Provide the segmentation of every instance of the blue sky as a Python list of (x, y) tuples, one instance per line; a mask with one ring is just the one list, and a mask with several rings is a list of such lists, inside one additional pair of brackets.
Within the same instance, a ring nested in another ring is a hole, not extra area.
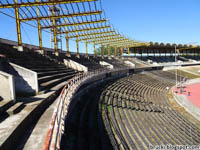
[[(180, 43), (184, 44), (196, 42), (200, 45), (200, 38), (199, 40), (200, 32), (200, 10), (199, 8), (200, 4), (200, 0), (102, 0), (103, 9), (105, 10), (106, 15), (110, 20), (111, 24), (123, 34), (128, 36), (133, 39), (143, 41), (148, 41), (170, 43)], [(0, 37), (9, 39), (16, 40), (15, 20), (11, 19), (4, 15), (0, 14)], [(26, 25), (22, 25), (22, 36), (23, 42), (38, 45), (37, 30)], [(43, 33), (44, 42), (44, 46), (50, 47), (49, 42), (49, 34)], [(71, 51), (75, 51), (76, 47), (75, 43), (71, 40), (70, 49)], [(81, 51), (84, 51), (85, 46), (82, 44), (80, 44)], [(92, 52), (92, 46), (89, 46), (89, 51)], [(62, 46), (65, 48), (65, 45)]]
[(199, 40), (200, 32), (200, 1), (198, 0), (102, 0), (103, 7), (107, 15), (115, 26), (116, 27), (125, 34), (137, 40), (170, 43), (183, 43), (198, 42), (200, 45), (200, 38)]

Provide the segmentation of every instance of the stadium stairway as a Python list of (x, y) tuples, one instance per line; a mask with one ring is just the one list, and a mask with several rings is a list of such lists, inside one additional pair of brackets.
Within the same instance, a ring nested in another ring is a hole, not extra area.
[[(17, 92), (17, 100), (16, 104), (11, 101), (1, 100), (0, 103), (0, 142), (0, 149), (17, 149), (17, 145), (25, 145), (33, 130), (40, 118), (48, 107), (52, 104), (59, 94), (61, 89), (66, 83), (70, 79), (78, 73), (78, 72), (66, 67), (63, 63), (50, 58), (25, 48), (23, 52), (17, 51), (12, 45), (4, 44), (0, 44), (0, 54), (5, 57), (3, 63), (0, 68), (2, 71), (7, 72), (7, 68), (8, 62), (11, 62), (23, 67), (24, 67), (36, 72), (38, 76), (39, 89), (39, 93), (35, 96), (19, 94)], [(24, 132), (28, 130), (30, 132)]]

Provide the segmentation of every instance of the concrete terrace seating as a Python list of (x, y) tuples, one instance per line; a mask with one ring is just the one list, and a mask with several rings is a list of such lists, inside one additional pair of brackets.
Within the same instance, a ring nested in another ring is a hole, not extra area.
[(149, 66), (146, 64), (144, 64), (144, 62), (140, 60), (136, 59), (138, 58), (131, 57), (127, 58), (126, 57), (122, 60), (125, 61), (129, 61), (133, 63), (134, 65), (135, 63), (135, 68), (139, 68)]
[(110, 64), (114, 66), (114, 68), (125, 68), (128, 66), (125, 64), (124, 63), (122, 60), (113, 58), (111, 56), (111, 59), (110, 59), (106, 57), (105, 56), (102, 60), (109, 63)]
[(168, 91), (165, 87), (169, 87), (173, 86), (175, 81), (171, 79), (170, 83), (167, 78), (165, 81), (165, 77), (170, 73), (164, 71), (162, 74), (166, 74), (164, 77), (158, 76), (154, 73), (148, 73), (132, 75), (118, 80), (104, 89), (104, 90), (101, 94), (100, 103), (102, 107), (102, 114), (104, 114), (104, 124), (110, 125), (110, 127), (107, 127), (107, 132), (113, 134), (109, 134), (110, 139), (112, 139), (114, 146), (118, 145), (118, 149), (148, 149), (149, 145), (172, 144), (172, 145), (197, 144), (200, 142), (200, 128), (194, 124), (185, 117), (178, 111), (172, 108), (170, 103), (166, 95)]
[(61, 149), (72, 150), (77, 149), (81, 150), (79, 149), (87, 150), (85, 149), (98, 150), (111, 150), (113, 149), (105, 129), (102, 118), (101, 117), (100, 109), (98, 104), (99, 102), (99, 97), (103, 87), (104, 87), (105, 82), (97, 87), (91, 89), (87, 92), (86, 92), (81, 96), (76, 97), (72, 102), (71, 101), (70, 107), (65, 123), (65, 132), (66, 132), (62, 138), (61, 147), (62, 145)]
[(200, 61), (200, 56), (183, 56), (187, 59), (190, 59), (198, 61)]
[[(17, 95), (17, 103), (13, 103), (13, 101), (0, 100), (0, 132), (1, 130), (0, 139), (0, 149), (13, 149), (13, 147), (20, 149), (25, 145), (33, 131), (33, 130), (41, 116), (45, 113), (45, 110), (52, 104), (56, 105), (53, 103), (59, 94), (62, 88), (66, 83), (70, 79), (78, 73), (78, 72), (66, 67), (63, 63), (46, 56), (37, 53), (24, 47), (24, 51), (22, 52), (16, 50), (12, 45), (4, 44), (0, 44), (0, 55), (4, 55), (3, 63), (0, 64), (0, 69), (6, 72), (8, 63), (11, 62), (23, 67), (27, 68), (37, 73), (39, 86), (39, 92), (36, 96), (24, 95)], [(48, 119), (51, 119), (51, 113), (47, 120), (46, 127), (39, 130), (45, 134), (43, 130), (48, 129), (49, 125)], [(32, 140), (37, 140), (36, 138)]]
[(71, 69), (67, 68), (66, 67), (64, 64), (59, 64), (54, 61), (49, 59), (42, 55), (32, 51), (25, 48), (25, 50), (24, 52), (20, 52), (15, 49), (13, 49), (11, 45), (7, 45), (3, 44), (1, 46), (0, 44), (0, 49), (1, 49), (0, 53), (5, 55), (6, 57), (9, 61), (21, 66), (29, 69), (33, 71), (37, 72), (38, 76), (38, 80), (40, 88), (40, 93), (45, 93), (51, 90), (56, 90), (62, 86), (64, 85), (58, 85), (67, 80), (73, 77), (76, 72)]
[[(145, 61), (151, 60), (152, 62), (163, 63), (175, 62), (175, 57), (173, 56), (144, 56), (142, 57), (137, 57), (137, 58), (142, 60)], [(188, 60), (181, 57), (177, 57), (177, 61), (188, 61)]]
[(72, 56), (68, 57), (64, 55), (66, 54), (62, 53), (58, 56), (53, 55), (49, 52), (46, 54), (51, 57), (52, 58), (53, 58), (61, 62), (64, 62), (64, 59), (70, 59), (74, 61), (87, 67), (88, 67), (88, 70), (91, 71), (102, 69), (104, 68), (97, 62), (82, 55), (80, 55), (79, 59), (75, 54), (71, 54), (71, 55)]

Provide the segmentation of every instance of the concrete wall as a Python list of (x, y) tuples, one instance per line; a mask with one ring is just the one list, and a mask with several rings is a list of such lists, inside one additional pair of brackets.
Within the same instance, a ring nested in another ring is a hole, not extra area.
[(64, 64), (68, 67), (78, 71), (88, 72), (88, 68), (74, 61), (70, 60), (68, 60), (64, 59)]
[(14, 101), (16, 100), (15, 91), (15, 86), (14, 79), (13, 75), (11, 75), (2, 71), (0, 71), (0, 95), (3, 99), (8, 101), (10, 100), (14, 100)]
[(110, 64), (104, 61), (100, 61), (100, 63), (99, 61), (100, 65), (105, 66), (107, 66), (108, 69), (113, 69), (114, 68), (113, 65)]
[(124, 61), (125, 64), (131, 67), (135, 67), (135, 64), (131, 62), (126, 60), (127, 61)]
[(9, 67), (7, 67), (9, 73), (13, 75), (14, 76), (15, 86), (16, 93), (22, 95), (33, 95), (37, 94), (39, 90), (38, 83), (37, 73), (33, 71), (17, 65), (12, 63), (9, 63)]

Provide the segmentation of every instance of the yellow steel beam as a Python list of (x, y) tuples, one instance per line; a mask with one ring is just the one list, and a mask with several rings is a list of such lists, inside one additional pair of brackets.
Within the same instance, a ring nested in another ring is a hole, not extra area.
[(114, 55), (116, 58), (117, 54), (117, 47), (115, 45), (114, 49), (115, 49)]
[(44, 1), (36, 2), (38, 1), (34, 2), (28, 2), (22, 3), (24, 2), (20, 3), (12, 3), (0, 5), (0, 9), (3, 8), (10, 8), (19, 7), (17, 8), (22, 7), (30, 7), (37, 6), (52, 5), (62, 4), (71, 3), (76, 3), (83, 2), (98, 1), (96, 0), (59, 0), (51, 1), (47, 0), (49, 1)]
[(66, 46), (67, 52), (67, 56), (70, 56), (69, 45), (69, 39), (66, 34)]
[(63, 32), (57, 33), (58, 34), (64, 34), (68, 33), (81, 32), (94, 30), (98, 30), (103, 29), (110, 28), (110, 26), (104, 26), (100, 27), (88, 28), (76, 30), (71, 30)]
[[(86, 22), (75, 23), (69, 24), (61, 24), (55, 26), (57, 27), (62, 27), (69, 26), (73, 26), (84, 25), (89, 24), (102, 23), (107, 21), (106, 18), (105, 20), (101, 20)], [(42, 29), (53, 28), (53, 26), (45, 26), (43, 27), (42, 28)]]
[(130, 48), (128, 46), (128, 57), (130, 57)]
[(130, 47), (139, 46), (135, 44), (137, 43), (128, 43), (126, 44), (113, 44), (110, 46), (123, 47)]
[(123, 39), (124, 41), (124, 37), (118, 36), (116, 37), (106, 37), (101, 39), (93, 39), (87, 42), (90, 43), (91, 43), (95, 40), (95, 42), (99, 44), (103, 43), (107, 41), (111, 41), (122, 40)]
[(93, 38), (93, 40), (101, 38), (99, 39), (103, 38), (101, 39), (108, 37), (113, 37), (120, 36), (120, 34), (116, 34), (114, 35), (100, 36), (96, 37), (86, 38), (80, 39), (80, 41), (87, 40), (92, 40)]
[(121, 56), (123, 56), (123, 47), (121, 47)]
[(96, 42), (96, 44), (101, 44), (105, 45), (115, 43), (123, 43), (127, 42), (127, 39), (116, 39), (114, 40), (104, 40), (103, 42), (103, 40), (100, 42)]
[[(58, 55), (58, 49), (57, 40), (56, 27), (56, 22), (54, 18), (53, 21), (53, 32), (54, 40), (54, 44), (55, 54)], [(54, 9), (55, 5), (51, 6), (53, 7), (52, 11), (52, 15), (55, 16), (55, 12)], [(56, 0), (52, 0), (54, 1)]]
[[(22, 46), (21, 31), (20, 25), (19, 14), (19, 8), (17, 7), (15, 7), (15, 11), (16, 23), (17, 32), (18, 44), (20, 46)], [(17, 4), (18, 0), (15, 0), (15, 4)]]
[(101, 32), (91, 33), (81, 34), (74, 36), (69, 36), (69, 38), (83, 37), (85, 36), (96, 35), (101, 35), (105, 34), (114, 33), (116, 31), (111, 31), (107, 32)]
[(67, 14), (52, 16), (43, 16), (37, 17), (25, 18), (19, 20), (24, 22), (27, 21), (41, 20), (50, 19), (65, 18), (74, 17), (78, 16), (82, 16), (93, 15), (100, 14), (103, 12), (101, 11), (93, 11), (91, 12), (84, 12), (72, 14)]
[[(40, 20), (37, 20), (38, 28), (38, 33), (39, 43), (39, 47), (41, 51), (42, 49), (42, 38), (41, 29), (41, 25)], [(37, 17), (39, 17), (40, 16), (39, 9), (37, 6)], [(38, 1), (39, 0), (37, 0), (37, 1)]]

